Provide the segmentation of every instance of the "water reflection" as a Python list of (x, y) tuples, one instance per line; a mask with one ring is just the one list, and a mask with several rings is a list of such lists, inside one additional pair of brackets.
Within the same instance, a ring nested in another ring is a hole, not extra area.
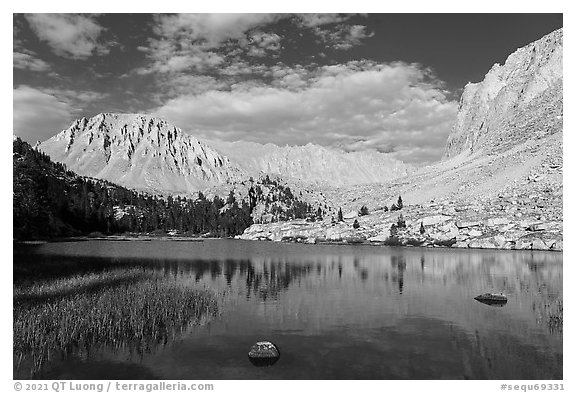
[[(136, 266), (179, 279), (186, 279), (225, 294), (221, 319), (193, 331), (173, 348), (143, 359), (160, 378), (216, 378), (489, 378), (544, 379), (562, 377), (562, 330), (552, 317), (562, 305), (562, 255), (547, 253), (319, 246), (230, 241), (207, 241), (203, 243), (148, 242), (135, 244), (91, 242), (48, 245), (15, 253), (15, 280), (35, 271), (35, 263), (51, 266), (63, 263), (70, 271)], [(282, 359), (263, 375), (246, 361), (245, 348), (263, 338), (272, 339), (284, 349)], [(510, 297), (505, 308), (486, 307), (473, 299), (480, 293), (502, 291)], [(41, 270), (43, 275), (49, 275), (48, 269)]]

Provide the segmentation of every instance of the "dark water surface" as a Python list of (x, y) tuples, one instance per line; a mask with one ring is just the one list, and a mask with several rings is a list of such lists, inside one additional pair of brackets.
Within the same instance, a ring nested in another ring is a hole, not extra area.
[[(26, 274), (50, 276), (50, 268), (38, 269), (37, 264), (69, 266), (70, 274), (77, 274), (79, 265), (84, 272), (119, 266), (139, 266), (194, 281), (198, 286), (214, 289), (220, 297), (220, 315), (200, 326), (195, 326), (142, 356), (114, 350), (100, 350), (89, 356), (62, 356), (51, 360), (40, 377), (48, 379), (361, 379), (562, 379), (562, 331), (549, 326), (547, 310), (552, 303), (562, 299), (562, 254), (558, 253), (290, 244), (231, 240), (206, 240), (201, 242), (157, 241), (97, 241), (54, 243), (14, 249), (15, 280)], [(281, 357), (273, 367), (254, 367), (246, 357), (251, 344), (261, 340), (270, 340), (279, 346)], [(508, 303), (502, 307), (487, 306), (472, 299), (478, 294), (502, 291), (508, 294)], [(25, 271), (28, 264), (34, 264), (34, 270)]]

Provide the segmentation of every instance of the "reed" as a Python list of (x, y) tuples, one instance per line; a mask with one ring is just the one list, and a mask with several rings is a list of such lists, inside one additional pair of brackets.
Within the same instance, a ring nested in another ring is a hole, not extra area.
[[(195, 288), (192, 284), (181, 279), (155, 275), (151, 272), (129, 271), (106, 272), (98, 276), (91, 274), (39, 284), (25, 289), (15, 289), (14, 318), (14, 355), (17, 363), (26, 357), (32, 361), (32, 375), (40, 370), (45, 363), (57, 354), (65, 354), (89, 352), (102, 347), (123, 348), (140, 352), (148, 351), (155, 345), (167, 343), (169, 339), (205, 316), (215, 315), (217, 311), (217, 300), (212, 292)], [(116, 283), (111, 287), (102, 284)]]
[(559, 299), (554, 302), (549, 306), (548, 313), (548, 326), (551, 332), (563, 332), (563, 300)]

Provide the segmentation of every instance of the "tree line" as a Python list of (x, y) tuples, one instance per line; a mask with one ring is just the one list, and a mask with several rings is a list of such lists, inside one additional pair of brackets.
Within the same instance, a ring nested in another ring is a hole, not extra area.
[[(206, 234), (222, 237), (234, 236), (240, 234), (253, 223), (251, 214), (253, 209), (264, 197), (258, 190), (259, 186), (254, 187), (247, 200), (237, 200), (232, 190), (225, 200), (219, 196), (209, 199), (200, 192), (196, 198), (174, 196), (162, 197), (132, 190), (106, 181), (79, 176), (66, 168), (64, 164), (54, 162), (45, 154), (32, 148), (28, 143), (16, 138), (13, 143), (13, 237), (18, 240), (47, 238), (88, 234), (94, 232), (105, 234), (132, 232), (140, 233), (177, 231), (193, 235)], [(290, 211), (277, 214), (281, 217), (303, 216), (312, 209), (309, 205), (296, 199), (289, 189), (283, 188), (279, 194), (290, 205)]]

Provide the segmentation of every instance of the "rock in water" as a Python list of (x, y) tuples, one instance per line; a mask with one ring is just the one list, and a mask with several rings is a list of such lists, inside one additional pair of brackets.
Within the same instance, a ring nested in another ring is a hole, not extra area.
[(254, 344), (250, 349), (248, 355), (249, 359), (253, 365), (261, 367), (262, 366), (271, 366), (280, 358), (280, 353), (277, 347), (272, 343), (268, 341), (262, 341)]
[(479, 295), (474, 298), (476, 300), (482, 303), (493, 306), (499, 306), (501, 307), (507, 303), (507, 297), (505, 294), (501, 293), (484, 293), (486, 294)]

